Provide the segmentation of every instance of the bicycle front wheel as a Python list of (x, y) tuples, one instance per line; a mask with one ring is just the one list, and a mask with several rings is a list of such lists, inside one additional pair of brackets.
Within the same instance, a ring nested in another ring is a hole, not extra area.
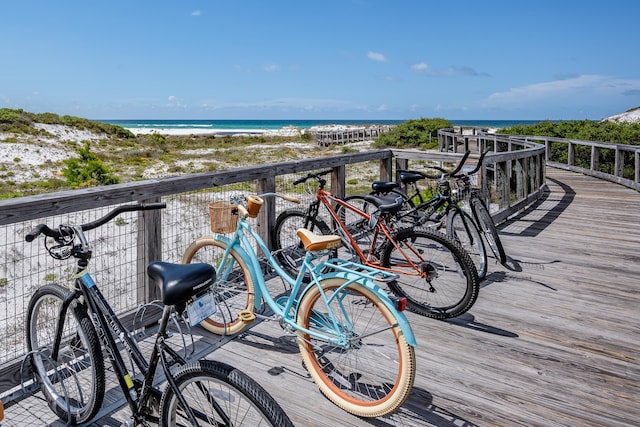
[(382, 266), (400, 274), (399, 278), (389, 283), (390, 290), (398, 296), (406, 297), (408, 308), (419, 314), (438, 319), (455, 317), (468, 311), (477, 299), (479, 291), (479, 281), (477, 272), (472, 260), (460, 245), (441, 233), (421, 228), (401, 229), (395, 236), (395, 240), (386, 243), (381, 260)]
[[(187, 414), (190, 412), (199, 426), (272, 426), (287, 427), (294, 426), (288, 416), (268, 392), (252, 379), (240, 371), (224, 363), (210, 360), (201, 360), (184, 366), (174, 376), (176, 386), (181, 396), (178, 396), (173, 388), (168, 386), (163, 393), (160, 404), (161, 426), (173, 426), (194, 425)], [(186, 411), (181, 401), (182, 397), (190, 411)]]
[(466, 212), (461, 209), (454, 209), (449, 212), (446, 225), (447, 235), (453, 238), (470, 256), (477, 270), (479, 280), (483, 280), (487, 272), (487, 256), (485, 247), (480, 232), (472, 218)]
[(30, 300), (27, 314), (26, 329), (27, 347), (30, 354), (34, 373), (51, 410), (61, 419), (73, 425), (89, 421), (97, 414), (103, 402), (105, 386), (104, 362), (98, 337), (94, 327), (85, 310), (76, 306), (80, 303), (75, 299), (68, 308), (62, 326), (61, 338), (58, 354), (55, 360), (51, 357), (63, 301), (70, 295), (70, 291), (58, 285), (44, 285), (36, 291)]
[(210, 264), (216, 267), (216, 280), (213, 287), (216, 312), (201, 323), (204, 328), (218, 335), (231, 335), (242, 331), (248, 324), (238, 314), (244, 311), (254, 312), (255, 306), (255, 295), (253, 278), (250, 272), (251, 270), (242, 257), (235, 249), (231, 249), (228, 257), (224, 259), (224, 253), (228, 244), (212, 237), (201, 237), (192, 243), (186, 250), (182, 260), (183, 263), (193, 263), (202, 262)]
[(323, 280), (319, 286), (312, 286), (301, 299), (298, 311), (297, 324), (305, 329), (334, 338), (346, 338), (347, 342), (339, 345), (318, 338), (306, 333), (301, 334), (298, 341), (304, 364), (323, 394), (335, 404), (348, 412), (361, 417), (376, 417), (391, 413), (402, 405), (411, 391), (415, 377), (416, 364), (414, 348), (408, 344), (393, 314), (384, 304), (376, 294), (358, 283), (352, 283), (344, 287), (346, 279), (332, 278)]
[(505, 264), (507, 259), (506, 254), (494, 222), (488, 210), (483, 202), (479, 199), (474, 197), (471, 201), (472, 209), (479, 226), (495, 256), (501, 264)]

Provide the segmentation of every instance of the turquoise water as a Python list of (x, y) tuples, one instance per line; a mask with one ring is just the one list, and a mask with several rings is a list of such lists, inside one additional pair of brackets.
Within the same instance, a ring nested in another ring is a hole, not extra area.
[[(276, 130), (288, 126), (292, 126), (302, 129), (306, 129), (314, 126), (333, 125), (360, 125), (389, 124), (394, 125), (401, 124), (405, 120), (364, 120), (357, 120), (101, 120), (104, 122), (121, 126), (125, 128), (168, 129), (209, 129), (216, 130), (235, 129), (259, 129)], [(540, 122), (539, 120), (450, 120), (454, 126), (476, 126), (492, 128), (500, 128), (523, 124), (534, 124)]]

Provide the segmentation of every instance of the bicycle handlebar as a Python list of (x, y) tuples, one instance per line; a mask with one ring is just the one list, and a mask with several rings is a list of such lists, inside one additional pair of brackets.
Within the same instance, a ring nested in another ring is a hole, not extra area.
[[(162, 209), (166, 207), (166, 203), (162, 202), (157, 203), (123, 205), (115, 208), (103, 217), (91, 222), (84, 224), (80, 226), (81, 230), (85, 231), (97, 228), (109, 221), (119, 214), (124, 212), (149, 210)], [(37, 224), (25, 237), (26, 242), (31, 242), (41, 234), (43, 234), (48, 237), (59, 239), (65, 235), (60, 229), (53, 229), (45, 224)]]
[(293, 185), (297, 185), (306, 182), (309, 178), (319, 179), (319, 177), (326, 175), (332, 172), (332, 171), (333, 170), (330, 169), (315, 173), (309, 173), (304, 177), (298, 179), (293, 182)]

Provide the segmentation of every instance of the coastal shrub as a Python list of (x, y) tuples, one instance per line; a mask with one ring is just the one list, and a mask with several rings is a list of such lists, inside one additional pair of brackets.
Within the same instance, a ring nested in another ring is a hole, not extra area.
[(72, 188), (83, 187), (98, 185), (106, 185), (118, 183), (119, 181), (118, 177), (113, 176), (107, 167), (95, 154), (91, 152), (89, 143), (85, 142), (84, 146), (76, 150), (80, 157), (64, 160), (63, 162), (66, 166), (62, 172), (68, 183)]
[(498, 134), (546, 136), (551, 137), (603, 142), (631, 145), (640, 145), (640, 123), (619, 123), (607, 121), (577, 120), (570, 121), (561, 121), (557, 122), (545, 121), (530, 125), (520, 125), (498, 130)]
[(372, 145), (378, 148), (390, 147), (403, 148), (416, 148), (429, 149), (438, 147), (437, 131), (440, 129), (453, 127), (452, 123), (446, 119), (438, 118), (427, 119), (427, 118), (409, 120), (382, 134), (378, 138)]

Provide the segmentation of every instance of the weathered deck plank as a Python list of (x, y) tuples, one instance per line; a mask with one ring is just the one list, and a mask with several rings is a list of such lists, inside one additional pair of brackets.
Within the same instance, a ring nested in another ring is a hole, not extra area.
[[(399, 413), (382, 419), (364, 420), (345, 413), (323, 398), (303, 367), (293, 338), (283, 333), (276, 323), (264, 322), (212, 351), (208, 357), (228, 362), (249, 373), (274, 395), (296, 424), (302, 426), (515, 426), (633, 426), (640, 420), (640, 356), (638, 352), (640, 337), (640, 254), (640, 194), (627, 188), (570, 172), (548, 169), (549, 192), (534, 208), (502, 225), (499, 230), (510, 259), (510, 269), (491, 263), (477, 303), (469, 313), (447, 322), (436, 321), (408, 313), (418, 340), (417, 356), (418, 370), (414, 391)], [(24, 419), (25, 412), (47, 414), (46, 404), (34, 397), (7, 408), (3, 426), (24, 425), (63, 425), (50, 415)], [(99, 419), (93, 426), (117, 425), (127, 414), (127, 408)], [(200, 344), (212, 346), (218, 339), (200, 331)]]

